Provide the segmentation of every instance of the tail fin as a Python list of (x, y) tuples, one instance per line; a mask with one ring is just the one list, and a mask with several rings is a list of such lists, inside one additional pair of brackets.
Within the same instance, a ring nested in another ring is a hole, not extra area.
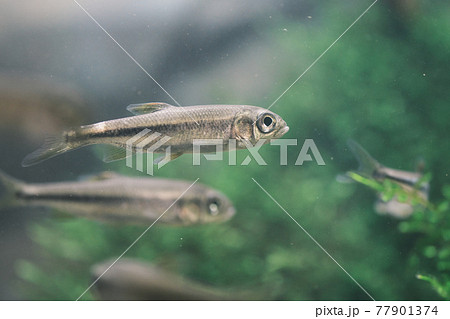
[(22, 162), (22, 166), (25, 167), (31, 166), (39, 163), (53, 157), (68, 151), (72, 149), (72, 147), (66, 143), (65, 134), (64, 132), (61, 136), (55, 136), (46, 138), (45, 142), (40, 148), (33, 152), (29, 154), (24, 158)]
[(0, 191), (0, 207), (5, 206), (9, 206), (11, 202), (15, 201), (14, 196), (14, 195), (17, 191), (21, 189), (22, 187), (23, 182), (20, 181), (8, 175), (2, 171), (0, 169), (0, 187), (4, 190)]
[(366, 177), (373, 177), (377, 170), (383, 166), (373, 158), (371, 156), (365, 149), (353, 140), (349, 139), (347, 143), (351, 151), (354, 155), (359, 163), (358, 173)]

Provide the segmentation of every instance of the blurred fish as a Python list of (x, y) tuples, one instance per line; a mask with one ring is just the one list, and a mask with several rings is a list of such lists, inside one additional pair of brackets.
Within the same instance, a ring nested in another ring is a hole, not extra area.
[(105, 172), (84, 181), (50, 183), (42, 184), (28, 184), (15, 179), (0, 171), (0, 183), (6, 188), (6, 193), (3, 197), (2, 204), (12, 206), (27, 206), (48, 207), (80, 217), (109, 222), (116, 222), (130, 224), (150, 225), (168, 208), (173, 205), (158, 221), (158, 223), (173, 225), (191, 225), (226, 221), (234, 215), (234, 209), (232, 204), (226, 196), (215, 190), (200, 184), (194, 184), (177, 202), (176, 199), (192, 184), (189, 182), (158, 178), (127, 177), (115, 173)]
[[(422, 201), (428, 201), (429, 182), (423, 182), (423, 171), (414, 172), (406, 171), (389, 168), (384, 166), (371, 157), (369, 153), (353, 140), (349, 140), (348, 145), (350, 149), (359, 162), (358, 174), (366, 178), (381, 182), (387, 180), (401, 187), (406, 193), (417, 197)], [(375, 209), (378, 214), (387, 214), (400, 219), (409, 217), (414, 211), (414, 204), (410, 197), (401, 202), (396, 194), (391, 200), (384, 201), (382, 193), (377, 193), (377, 200), (375, 203)]]
[[(108, 162), (125, 158), (127, 143), (131, 138), (135, 138), (133, 145), (144, 142), (147, 148), (160, 142), (165, 137), (170, 137), (170, 139), (155, 149), (154, 153), (165, 153), (166, 147), (171, 146), (171, 154), (168, 158), (161, 157), (157, 162), (163, 159), (172, 160), (183, 154), (193, 152), (193, 139), (223, 139), (224, 148), (230, 147), (229, 141), (234, 138), (237, 142), (236, 148), (241, 149), (246, 147), (246, 142), (254, 145), (261, 139), (271, 140), (283, 136), (289, 129), (284, 120), (276, 114), (260, 107), (244, 105), (208, 105), (177, 107), (163, 103), (147, 103), (143, 104), (132, 104), (126, 108), (136, 116), (106, 121), (84, 126), (63, 132), (61, 135), (48, 139), (42, 147), (24, 158), (22, 165), (27, 166), (33, 165), (65, 152), (93, 144), (109, 144), (117, 147), (105, 155), (104, 161)], [(145, 142), (148, 135), (138, 136), (146, 129), (161, 134), (149, 143)], [(216, 150), (215, 144), (202, 148), (207, 152), (212, 152)], [(132, 148), (136, 152), (136, 146)]]
[(176, 301), (220, 300), (251, 300), (257, 298), (256, 295), (245, 293), (233, 293), (215, 289), (203, 285), (199, 283), (188, 280), (177, 275), (163, 270), (149, 263), (143, 262), (138, 260), (122, 258), (118, 261), (107, 271), (106, 270), (113, 264), (114, 260), (107, 261), (94, 265), (91, 269), (92, 280), (96, 280), (100, 275), (104, 274), (93, 287), (94, 295), (97, 299), (104, 300), (142, 300), (165, 301), (169, 300)]
[(8, 74), (0, 74), (0, 130), (4, 130), (1, 135), (10, 134), (14, 136), (19, 135), (21, 140), (25, 140), (34, 143), (40, 142), (45, 136), (45, 131), (48, 134), (56, 134), (65, 128), (81, 124), (90, 117), (83, 95), (78, 88), (73, 85), (49, 79), (48, 77), (34, 75), (24, 76), (20, 76)]

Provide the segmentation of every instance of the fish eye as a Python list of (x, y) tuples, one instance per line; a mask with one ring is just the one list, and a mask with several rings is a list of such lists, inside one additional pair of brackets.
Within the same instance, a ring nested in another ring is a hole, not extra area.
[(273, 121), (271, 117), (267, 116), (266, 116), (263, 121), (263, 122), (266, 126), (270, 126), (271, 125)]
[(219, 210), (220, 202), (219, 203), (218, 199), (213, 199), (208, 202), (207, 210), (208, 208), (208, 213), (213, 216), (215, 216), (219, 214)]
[(269, 133), (274, 130), (276, 122), (275, 118), (270, 114), (268, 113), (261, 115), (257, 122), (257, 125), (260, 131), (264, 133)]

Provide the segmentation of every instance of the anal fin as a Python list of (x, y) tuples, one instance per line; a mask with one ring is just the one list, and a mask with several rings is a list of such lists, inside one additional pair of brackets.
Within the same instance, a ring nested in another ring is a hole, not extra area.
[(126, 149), (118, 147), (107, 145), (104, 151), (104, 154), (103, 161), (108, 163), (111, 162), (123, 159), (127, 157), (127, 154)]
[(174, 160), (184, 154), (182, 153), (172, 153), (168, 155), (167, 154), (156, 158), (155, 160), (154, 158), (154, 164), (159, 164), (163, 162), (167, 163), (168, 162)]

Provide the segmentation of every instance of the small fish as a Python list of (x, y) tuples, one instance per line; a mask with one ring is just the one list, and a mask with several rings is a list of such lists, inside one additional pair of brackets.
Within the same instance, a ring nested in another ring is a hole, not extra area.
[[(413, 172), (394, 169), (386, 167), (371, 157), (369, 153), (353, 140), (349, 140), (348, 143), (349, 148), (357, 159), (360, 165), (357, 173), (365, 178), (372, 179), (378, 182), (382, 182), (388, 180), (402, 188), (406, 193), (415, 195), (421, 200), (425, 202), (428, 200), (429, 182), (422, 182), (423, 172)], [(414, 211), (414, 206), (408, 198), (406, 201), (400, 201), (395, 195), (392, 199), (385, 201), (382, 193), (377, 193), (377, 200), (375, 203), (375, 209), (378, 214), (388, 214), (394, 217), (401, 219), (409, 217)]]
[(109, 172), (105, 172), (84, 181), (50, 183), (42, 184), (28, 184), (15, 179), (0, 171), (0, 182), (6, 190), (2, 202), (3, 206), (29, 206), (50, 208), (76, 216), (102, 221), (128, 224), (149, 225), (158, 219), (165, 210), (168, 210), (158, 221), (158, 223), (172, 225), (192, 225), (226, 221), (234, 215), (234, 208), (228, 198), (220, 192), (200, 184), (194, 184), (181, 198), (176, 200), (192, 184), (189, 182), (169, 179), (142, 177), (129, 177)]
[[(271, 140), (283, 136), (289, 129), (284, 120), (276, 114), (260, 107), (244, 105), (208, 105), (177, 107), (164, 103), (131, 104), (127, 108), (134, 116), (101, 122), (84, 126), (63, 132), (60, 136), (49, 138), (39, 149), (25, 157), (22, 163), (24, 167), (33, 165), (68, 151), (92, 144), (106, 144), (116, 146), (105, 154), (104, 161), (109, 162), (125, 158), (126, 154), (127, 142), (134, 137), (132, 150), (136, 151), (136, 145), (143, 142), (147, 149), (155, 145), (154, 153), (165, 153), (167, 147), (171, 146), (171, 156), (163, 156), (155, 161), (172, 160), (180, 156), (184, 153), (193, 153), (193, 139), (219, 139), (223, 141), (224, 150), (230, 147), (230, 140), (236, 140), (236, 149), (244, 149), (250, 142), (253, 146), (261, 139)], [(149, 132), (161, 134), (150, 142), (145, 142), (150, 136), (146, 134), (139, 136), (146, 128)], [(216, 149), (215, 145), (205, 146), (203, 150), (207, 152), (212, 152)], [(171, 138), (165, 142), (163, 138)], [(162, 145), (156, 143), (164, 141)]]
[(216, 300), (251, 300), (260, 299), (254, 294), (238, 292), (232, 293), (228, 291), (215, 289), (187, 279), (164, 270), (149, 263), (133, 259), (122, 258), (109, 268), (113, 264), (114, 260), (105, 261), (95, 265), (91, 269), (92, 280), (100, 278), (93, 287), (94, 296), (98, 299), (103, 300), (124, 300), (183, 301)]

